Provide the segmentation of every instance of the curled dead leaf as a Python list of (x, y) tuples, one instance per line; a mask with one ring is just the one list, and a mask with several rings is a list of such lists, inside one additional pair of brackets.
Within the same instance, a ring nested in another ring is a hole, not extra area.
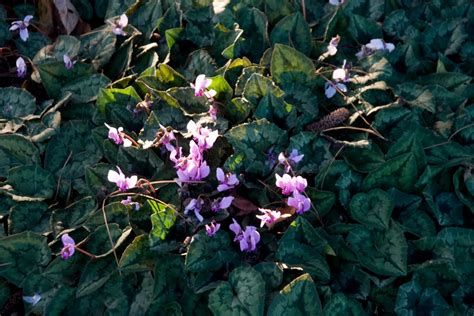
[(79, 21), (79, 14), (74, 6), (70, 0), (54, 0), (54, 3), (59, 14), (62, 23), (68, 35), (74, 30)]

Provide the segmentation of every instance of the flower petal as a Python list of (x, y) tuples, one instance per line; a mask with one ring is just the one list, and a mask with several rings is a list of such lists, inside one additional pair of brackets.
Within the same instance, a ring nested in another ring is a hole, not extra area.
[(113, 170), (109, 170), (107, 178), (109, 182), (117, 183), (118, 181), (122, 179), (121, 175), (115, 171)]
[(26, 42), (27, 41), (29, 36), (27, 28), (20, 28), (20, 38), (24, 41)]
[(67, 234), (63, 234), (61, 237), (61, 240), (64, 246), (69, 245), (73, 245), (73, 246), (75, 245), (75, 241)]

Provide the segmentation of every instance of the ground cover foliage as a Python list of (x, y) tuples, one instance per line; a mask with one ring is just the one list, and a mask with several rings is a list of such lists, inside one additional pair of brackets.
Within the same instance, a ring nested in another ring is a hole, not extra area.
[[(473, 167), (474, 127), (473, 45), (474, 10), (469, 1), (348, 0), (337, 6), (324, 1), (256, 0), (232, 1), (220, 14), (215, 14), (210, 0), (89, 1), (77, 0), (0, 5), (0, 84), (0, 220), (0, 308), (2, 315), (15, 312), (43, 315), (304, 315), (395, 314), (468, 315), (474, 313), (474, 186)], [(163, 138), (171, 130), (187, 154), (189, 120), (219, 132), (219, 138), (203, 154), (210, 171), (201, 183), (175, 183), (176, 172)], [(313, 204), (306, 212), (295, 212), (275, 183), (275, 176), (286, 173), (278, 154), (289, 156), (293, 149), (304, 156), (290, 171), (308, 180), (305, 192)], [(235, 222), (244, 227), (255, 226), (260, 240), (243, 250), (230, 227)], [(134, 175), (143, 180), (120, 193), (107, 176), (118, 166), (128, 178)], [(225, 191), (217, 191), (216, 168), (236, 174), (240, 184)], [(121, 127), (136, 143), (128, 148), (109, 139), (105, 123), (114, 128)], [(287, 215), (271, 225), (260, 227), (259, 208), (277, 210)], [(374, 38), (394, 44), (394, 49), (367, 50), (360, 59), (354, 55)], [(32, 14), (27, 42), (9, 27)], [(212, 80), (201, 97), (191, 85), (201, 73)], [(232, 205), (212, 212), (209, 200), (232, 195)], [(207, 201), (199, 217), (185, 206), (199, 197)], [(336, 89), (332, 76), (335, 69), (344, 69), (347, 76)], [(66, 252), (65, 233), (74, 239), (77, 248), (73, 256)], [(339, 36), (336, 54), (328, 54), (331, 39)], [(122, 13), (128, 17), (127, 27), (117, 22)], [(69, 17), (57, 10), (65, 6), (72, 10)], [(25, 61), (26, 74), (17, 62), (19, 56)], [(221, 225), (215, 234), (209, 232), (210, 225)], [(121, 203), (129, 195), (133, 204)]]

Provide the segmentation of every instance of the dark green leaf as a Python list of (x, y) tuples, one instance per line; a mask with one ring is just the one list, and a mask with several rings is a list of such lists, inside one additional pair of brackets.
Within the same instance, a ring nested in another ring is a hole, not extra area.
[(208, 306), (215, 315), (225, 315), (229, 314), (244, 315), (263, 315), (264, 309), (265, 283), (261, 275), (257, 271), (250, 267), (246, 268), (241, 267), (233, 270), (229, 278), (229, 282), (221, 283), (214, 291), (210, 293)]
[(417, 178), (417, 164), (416, 157), (411, 153), (407, 153), (388, 160), (375, 170), (370, 172), (365, 179), (363, 186), (366, 190), (373, 188), (380, 187), (383, 189), (388, 189), (392, 187), (395, 187), (408, 192), (412, 191)]
[(324, 256), (326, 254), (334, 254), (334, 253), (328, 242), (314, 229), (308, 221), (301, 217), (297, 217), (292, 223), (283, 236), (280, 241), (278, 249), (275, 257), (291, 267), (302, 267), (304, 271), (310, 273), (313, 278), (324, 281), (330, 280), (330, 272), (329, 267)]
[(287, 136), (286, 132), (280, 129), (275, 125), (263, 119), (250, 123), (237, 125), (224, 135), (234, 148), (234, 155), (229, 158), (226, 163), (230, 171), (237, 172), (243, 171), (256, 174), (264, 175), (268, 173), (273, 166), (273, 162), (268, 160), (267, 156), (273, 154), (279, 153), (287, 141)]
[(331, 316), (344, 315), (360, 315), (364, 314), (362, 307), (358, 301), (352, 298), (346, 297), (343, 293), (338, 293), (332, 295), (329, 300), (324, 307), (323, 311), (323, 315)]
[(228, 233), (224, 231), (220, 231), (213, 237), (209, 237), (202, 231), (194, 236), (187, 253), (186, 258), (185, 266), (187, 270), (192, 272), (213, 271), (220, 269), (223, 265), (225, 263), (233, 260), (234, 253), (230, 250), (230, 238)]
[(388, 229), (390, 219), (394, 205), (389, 194), (382, 190), (378, 189), (374, 189), (367, 193), (359, 193), (353, 196), (350, 205), (351, 216), (359, 222), (373, 228), (380, 230)]
[(265, 14), (256, 8), (244, 8), (239, 11), (239, 15), (237, 21), (240, 27), (244, 32), (242, 36), (245, 40), (236, 42), (236, 49), (240, 56), (247, 56), (251, 61), (256, 62), (259, 60), (264, 51), (268, 46), (269, 41), (267, 32), (268, 22)]
[(105, 76), (101, 74), (92, 74), (94, 75), (79, 78), (71, 82), (70, 82), (61, 89), (61, 93), (65, 94), (69, 92), (72, 93), (71, 101), (75, 103), (85, 103), (90, 102), (95, 100), (100, 89), (105, 88), (111, 81)]
[(108, 28), (102, 28), (83, 35), (81, 37), (81, 46), (82, 56), (86, 58), (90, 58), (95, 69), (100, 69), (104, 67), (108, 62), (112, 56), (115, 50), (115, 45), (117, 38), (115, 34)]
[(347, 238), (347, 241), (354, 252), (358, 257), (361, 264), (368, 269), (378, 274), (389, 276), (397, 276), (406, 275), (407, 271), (407, 243), (401, 229), (397, 223), (392, 220), (389, 229), (385, 231), (381, 231), (370, 230), (361, 225), (355, 229), (351, 230)]
[(309, 274), (304, 274), (294, 280), (282, 289), (274, 298), (268, 310), (269, 315), (319, 315), (322, 313), (321, 304), (315, 285)]
[(396, 302), (395, 312), (399, 315), (410, 315), (429, 312), (432, 315), (454, 315), (454, 312), (435, 288), (424, 288), (415, 280), (412, 281), (401, 286), (399, 289)]
[(0, 177), (6, 177), (9, 169), (16, 166), (26, 165), (39, 163), (39, 152), (37, 148), (25, 137), (20, 135), (15, 134), (13, 135), (0, 135)]
[(253, 267), (253, 268), (261, 274), (265, 282), (267, 291), (273, 289), (278, 288), (283, 280), (283, 271), (280, 265), (276, 263), (272, 262), (261, 262)]
[(315, 77), (315, 69), (312, 61), (308, 57), (291, 47), (280, 44), (276, 44), (273, 50), (271, 65), (271, 69), (272, 79), (281, 87), (286, 91), (286, 87), (290, 87), (296, 84), (300, 84), (304, 86), (310, 87), (313, 85), (313, 81)]
[(23, 203), (20, 203), (15, 206), (11, 208), (10, 212), (8, 229), (9, 227), (9, 234), (13, 234), (18, 233), (29, 230), (34, 231), (40, 233), (44, 233), (50, 230), (49, 219), (48, 204), (40, 202), (27, 202)]
[(27, 231), (21, 233), (2, 238), (0, 240), (0, 257), (3, 265), (0, 269), (0, 275), (7, 280), (18, 287), (22, 287), (24, 282), (30, 278), (37, 278), (40, 273), (40, 269), (48, 264), (51, 258), (51, 252), (47, 244), (46, 239), (38, 234)]
[(141, 32), (145, 39), (149, 39), (152, 33), (156, 27), (156, 21), (163, 15), (162, 9), (162, 5), (160, 0), (147, 0), (145, 1), (141, 1), (138, 3), (138, 7), (133, 8), (136, 10), (130, 17), (130, 23), (134, 26)]
[(270, 38), (272, 44), (278, 43), (288, 45), (293, 47), (306, 55), (309, 55), (312, 49), (312, 41), (311, 36), (310, 29), (308, 25), (301, 14), (298, 11), (297, 13), (288, 15), (282, 19), (276, 24), (271, 33)]
[(34, 113), (36, 110), (36, 102), (35, 97), (25, 90), (11, 87), (6, 88), (0, 88), (0, 119), (6, 119), (10, 120), (16, 118), (22, 118)]
[(25, 196), (30, 196), (44, 199), (48, 199), (53, 196), (56, 185), (53, 175), (48, 171), (37, 165), (31, 166), (21, 166), (10, 169), (8, 173), (7, 182), (13, 187), (15, 194)]

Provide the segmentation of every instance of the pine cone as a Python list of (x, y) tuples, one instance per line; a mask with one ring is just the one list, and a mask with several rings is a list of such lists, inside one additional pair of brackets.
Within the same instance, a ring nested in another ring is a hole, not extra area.
[(306, 129), (315, 132), (320, 132), (326, 129), (330, 128), (335, 127), (341, 124), (350, 116), (350, 111), (345, 108), (340, 108), (336, 110), (325, 116), (318, 121), (307, 126)]

